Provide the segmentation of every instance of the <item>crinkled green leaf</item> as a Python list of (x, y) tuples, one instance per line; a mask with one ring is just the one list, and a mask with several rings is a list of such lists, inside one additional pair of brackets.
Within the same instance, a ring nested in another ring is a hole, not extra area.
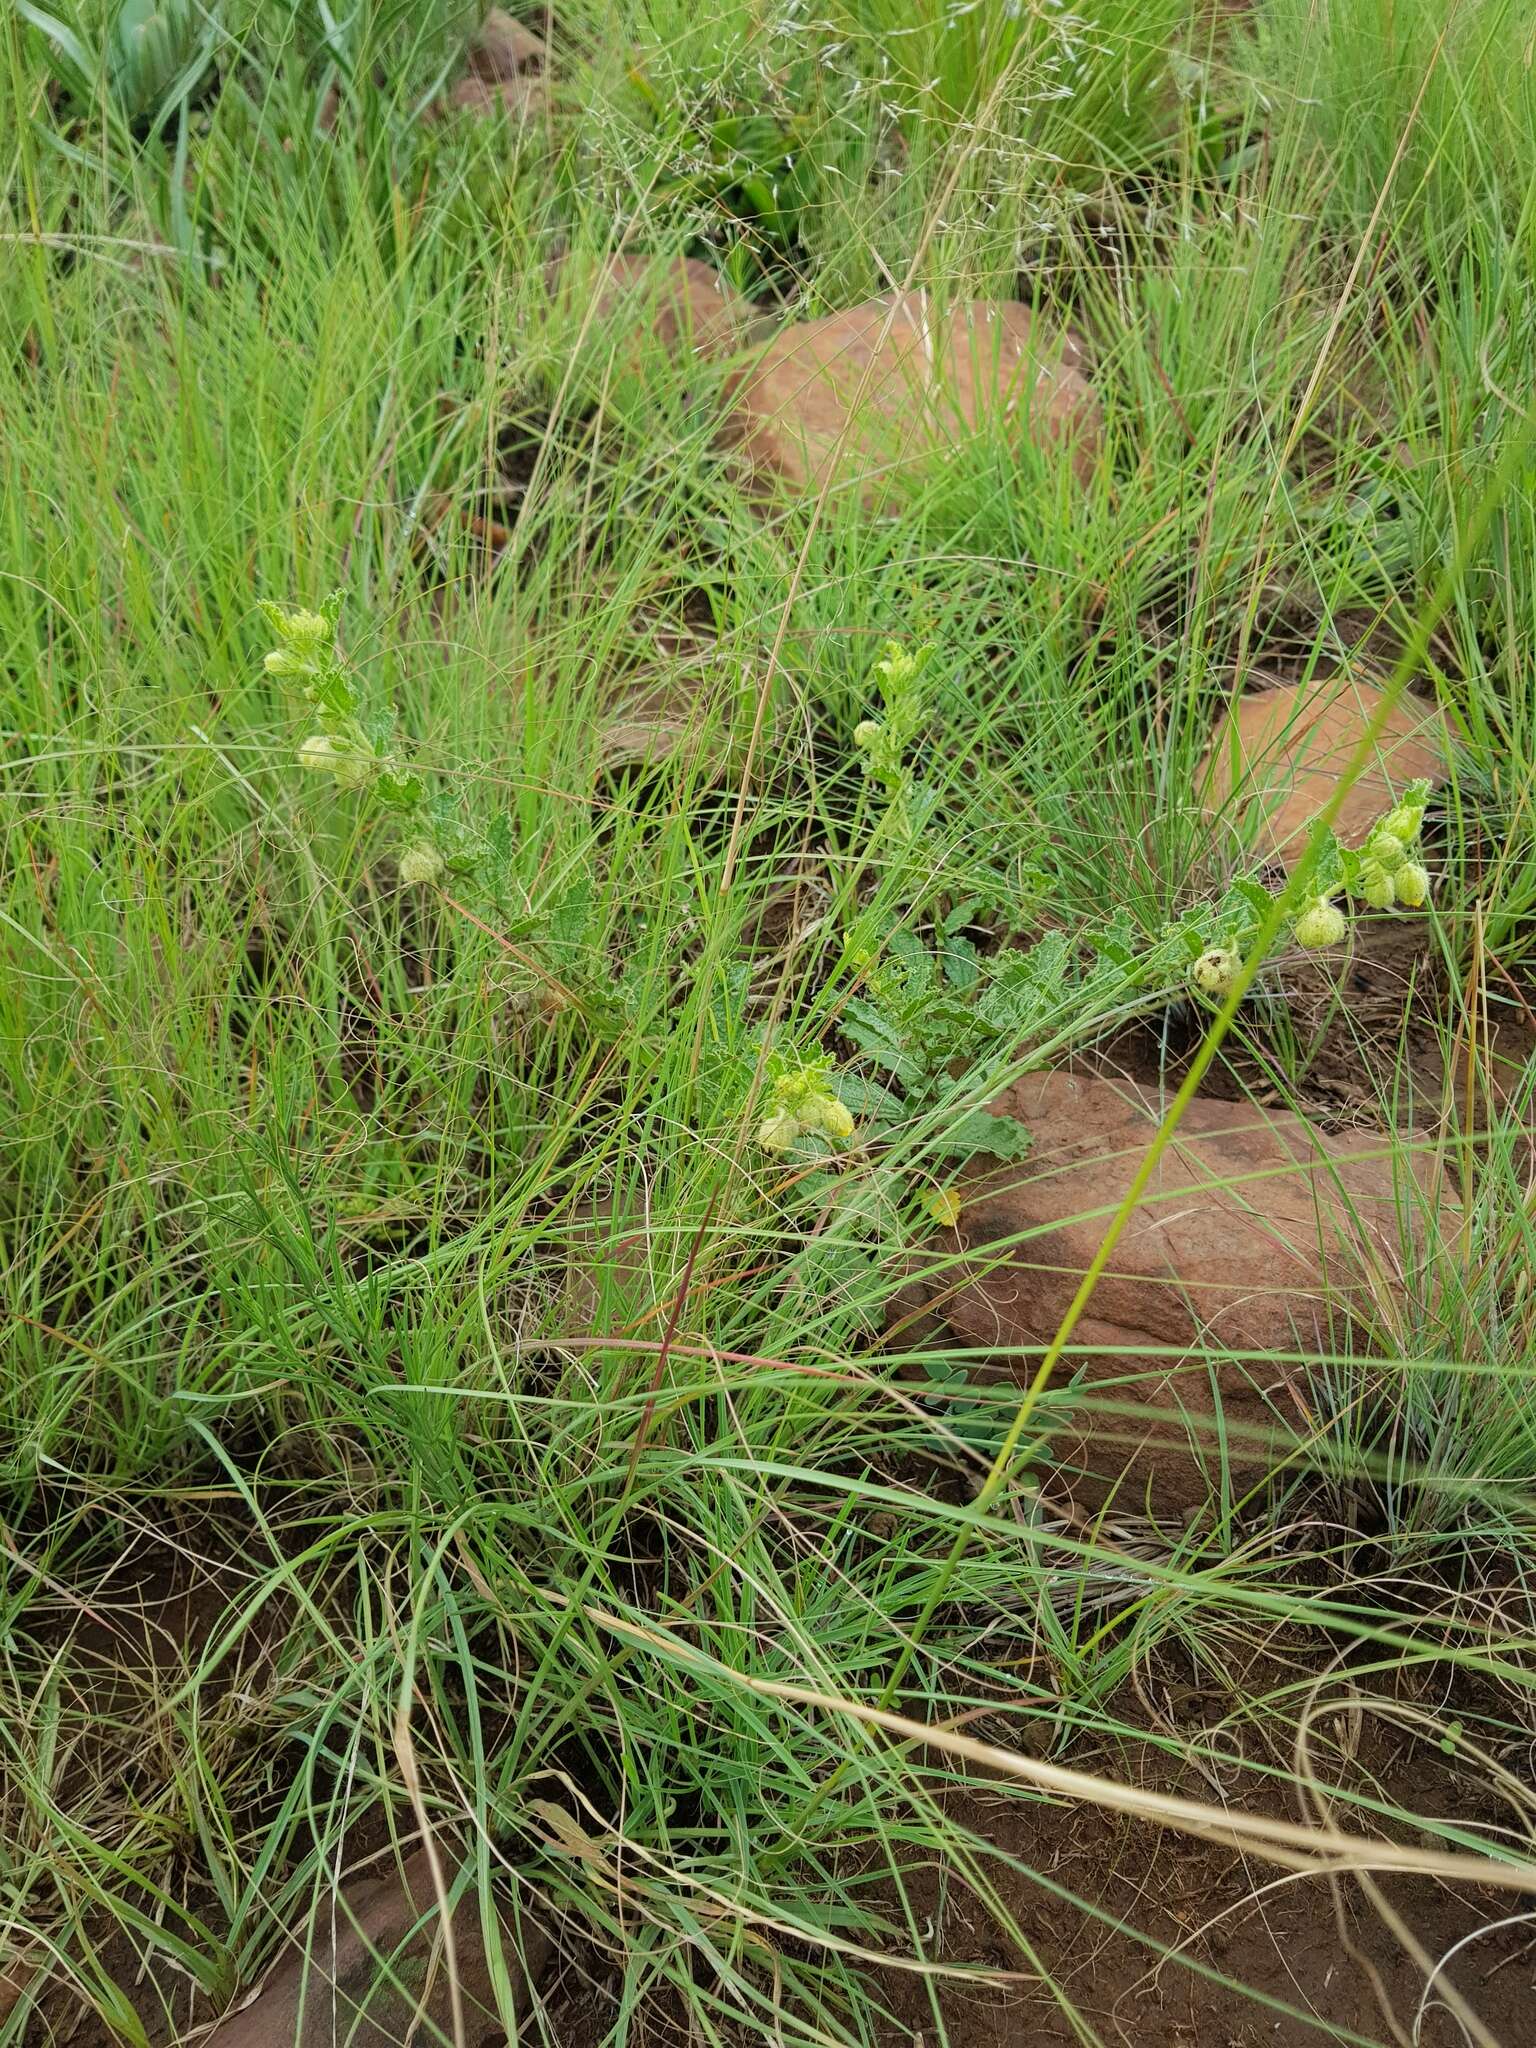
[(878, 1007), (862, 999), (852, 997), (846, 1004), (840, 1021), (843, 1033), (863, 1055), (908, 1087), (917, 1086), (923, 1078), (924, 1068)]
[(853, 1072), (844, 1072), (837, 1075), (836, 1092), (855, 1117), (866, 1123), (878, 1126), (894, 1124), (903, 1120), (907, 1113), (902, 1100), (877, 1082)]
[(937, 1131), (931, 1150), (944, 1156), (963, 1157), (984, 1153), (1009, 1162), (1025, 1158), (1033, 1140), (1026, 1126), (1016, 1118), (973, 1109), (944, 1125)]
[(940, 935), (939, 948), (940, 963), (946, 979), (953, 988), (967, 991), (973, 989), (980, 979), (980, 956), (974, 943), (961, 933), (947, 929)]

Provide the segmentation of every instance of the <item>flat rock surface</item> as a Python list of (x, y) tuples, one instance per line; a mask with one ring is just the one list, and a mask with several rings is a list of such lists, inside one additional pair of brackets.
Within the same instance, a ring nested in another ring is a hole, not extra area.
[[(1083, 1363), (1098, 1396), (1125, 1407), (1125, 1414), (1070, 1417), (1054, 1453), (1093, 1470), (1081, 1497), (1095, 1504), (1124, 1469), (1128, 1509), (1146, 1493), (1159, 1512), (1198, 1506), (1220, 1464), (1216, 1411), (1233, 1430), (1232, 1463), (1257, 1478), (1286, 1444), (1312, 1427), (1315, 1399), (1303, 1367), (1261, 1357), (1235, 1363), (1226, 1352), (1310, 1354), (1338, 1349), (1348, 1312), (1399, 1286), (1414, 1234), (1403, 1229), (1388, 1142), (1376, 1133), (1322, 1136), (1301, 1118), (1235, 1102), (1194, 1101), (1092, 1295), (1056, 1382), (1062, 1389)], [(1001, 1354), (994, 1370), (1027, 1381), (1058, 1327), (1158, 1127), (1161, 1104), (1153, 1092), (1099, 1078), (1055, 1072), (1027, 1077), (991, 1106), (1026, 1123), (1034, 1142), (1024, 1163), (975, 1177), (964, 1187), (961, 1220), (930, 1249), (959, 1256), (922, 1286), (927, 1315), (939, 1314), (953, 1342)], [(1112, 1355), (1151, 1346), (1171, 1351), (1162, 1359)], [(1402, 1191), (1407, 1215), (1419, 1207), (1412, 1188)]]
[(505, 80), (543, 67), (548, 52), (541, 37), (502, 8), (491, 7), (467, 50), (470, 69), (486, 80)]
[[(1334, 792), (1381, 700), (1375, 687), (1342, 675), (1244, 694), (1227, 711), (1208, 750), (1199, 780), (1203, 799), (1212, 808), (1230, 809), (1235, 822), (1254, 804), (1263, 812), (1257, 843), (1263, 852), (1290, 862), (1304, 850), (1310, 826)], [(1445, 773), (1446, 733), (1442, 714), (1419, 698), (1404, 695), (1393, 708), (1367, 764), (1346, 797), (1334, 829), (1345, 844), (1357, 845), (1407, 784), (1424, 777), (1437, 782)]]
[(457, 80), (447, 95), (447, 105), (452, 110), (474, 116), (490, 117), (505, 114), (518, 123), (542, 114), (548, 103), (545, 85), (539, 77), (518, 75), (502, 78), (488, 78), (473, 70)]
[(699, 259), (620, 253), (595, 270), (567, 259), (550, 267), (551, 291), (578, 327), (584, 326), (588, 344), (614, 351), (617, 366), (637, 372), (644, 366), (646, 334), (681, 356), (706, 358), (729, 354), (743, 343), (753, 308), (720, 274)]
[[(318, 1915), (315, 1928), (299, 1930), (290, 1951), (278, 1961), (253, 1999), (217, 2024), (205, 2038), (205, 2048), (368, 2048), (397, 2048), (401, 2042), (454, 2037), (454, 1998), (441, 1918), (426, 1851), (417, 1851), (389, 1876), (345, 1886), (341, 1897)], [(452, 1917), (459, 1998), (467, 2047), (508, 2038), (499, 2021), (477, 1899), (471, 1890), (460, 1899)], [(530, 1984), (549, 1956), (548, 1940), (525, 1919), (521, 1928), (522, 1958), (511, 1925), (505, 1926), (503, 1945), (518, 2011), (527, 2005)]]
[(803, 493), (829, 484), (856, 489), (873, 505), (925, 464), (990, 423), (1001, 422), (1016, 445), (1072, 440), (1076, 473), (1086, 481), (1096, 460), (1101, 436), (1099, 403), (1083, 371), (1081, 349), (1070, 335), (1049, 331), (1022, 304), (971, 300), (943, 310), (924, 292), (874, 300), (823, 318), (790, 324), (773, 337), (734, 382), (730, 433), (755, 475)]

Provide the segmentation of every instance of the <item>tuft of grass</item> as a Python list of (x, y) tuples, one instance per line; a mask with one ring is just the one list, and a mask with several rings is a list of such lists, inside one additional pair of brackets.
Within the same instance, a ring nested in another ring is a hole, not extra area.
[(1530, 20), (1512, 0), (1467, 0), (1449, 9), (1438, 0), (1276, 1), (1255, 16), (1251, 59), (1260, 94), (1282, 129), (1314, 146), (1329, 162), (1332, 197), (1348, 219), (1360, 226), (1381, 213), (1380, 197), (1387, 193), (1386, 234), (1403, 253), (1442, 267), (1519, 234), (1528, 219), (1532, 178), (1536, 171), (1536, 52)]

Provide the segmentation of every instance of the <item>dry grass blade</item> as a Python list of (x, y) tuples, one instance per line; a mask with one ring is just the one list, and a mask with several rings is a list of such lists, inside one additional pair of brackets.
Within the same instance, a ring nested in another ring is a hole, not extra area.
[(593, 1623), (702, 1671), (706, 1668), (713, 1683), (737, 1685), (763, 1697), (837, 1716), (955, 1758), (973, 1768), (1024, 1783), (1045, 1795), (1144, 1820), (1320, 1878), (1353, 1871), (1420, 1876), (1536, 1895), (1536, 1863), (1422, 1849), (1350, 1836), (1334, 1828), (1282, 1821), (1120, 1783), (1098, 1775), (1050, 1763), (882, 1708), (786, 1682), (753, 1677), (705, 1659), (666, 1633), (590, 1607), (584, 1610)]
[(1135, 1817), (1261, 1857), (1291, 1869), (1323, 1877), (1347, 1871), (1408, 1874), (1536, 1895), (1536, 1863), (1517, 1863), (1489, 1857), (1426, 1850), (1352, 1837), (1334, 1829), (1273, 1820), (1119, 1783), (1097, 1775), (1047, 1763), (885, 1710), (780, 1682), (751, 1679), (741, 1681), (763, 1696), (840, 1715), (962, 1760), (972, 1766), (1032, 1785), (1043, 1793)]

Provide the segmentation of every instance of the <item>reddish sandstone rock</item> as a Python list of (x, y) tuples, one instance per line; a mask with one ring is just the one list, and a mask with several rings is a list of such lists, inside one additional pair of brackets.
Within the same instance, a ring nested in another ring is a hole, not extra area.
[[(1228, 809), (1236, 820), (1254, 803), (1264, 815), (1258, 843), (1262, 850), (1289, 862), (1304, 850), (1310, 827), (1347, 767), (1381, 698), (1378, 690), (1344, 675), (1241, 695), (1229, 709), (1210, 746), (1201, 773), (1202, 798), (1210, 807)], [(1370, 759), (1344, 801), (1335, 828), (1341, 841), (1356, 846), (1407, 784), (1422, 777), (1438, 781), (1445, 773), (1446, 730), (1441, 712), (1417, 697), (1403, 696), (1394, 707)]]
[(857, 489), (868, 503), (878, 503), (941, 452), (990, 423), (1001, 423), (1016, 443), (1072, 441), (1074, 470), (1085, 482), (1098, 456), (1101, 414), (1074, 338), (1047, 332), (1024, 306), (1009, 302), (969, 301), (941, 310), (926, 292), (873, 301), (841, 313), (788, 326), (775, 336), (734, 382), (731, 433), (756, 476), (807, 494), (827, 485)]
[(468, 48), (469, 68), (483, 79), (495, 81), (512, 79), (525, 72), (543, 69), (547, 55), (544, 42), (534, 31), (499, 7), (491, 7)]
[[(1261, 1357), (1238, 1363), (1227, 1352), (1312, 1354), (1339, 1348), (1345, 1320), (1377, 1291), (1397, 1288), (1407, 1258), (1389, 1147), (1377, 1133), (1323, 1136), (1298, 1117), (1232, 1103), (1195, 1100), (1091, 1297), (1054, 1385), (1060, 1391), (1084, 1363), (1095, 1394), (1129, 1413), (1070, 1416), (1051, 1453), (1093, 1474), (1073, 1489), (1085, 1506), (1101, 1504), (1123, 1472), (1120, 1500), (1130, 1509), (1148, 1495), (1156, 1512), (1173, 1513), (1203, 1504), (1222, 1466), (1218, 1419), (1232, 1432), (1227, 1452), (1240, 1485), (1256, 1482), (1312, 1424), (1312, 1397), (1304, 1367)], [(1053, 1337), (1158, 1127), (1160, 1104), (1134, 1086), (1055, 1072), (1027, 1077), (991, 1106), (1026, 1124), (1034, 1140), (1024, 1163), (975, 1177), (964, 1188), (960, 1223), (937, 1239), (937, 1251), (961, 1257), (921, 1292), (956, 1344), (1004, 1353), (993, 1369), (1027, 1382)], [(1148, 1347), (1171, 1350), (1165, 1359), (1112, 1355)], [(1401, 1205), (1410, 1219), (1418, 1206), (1409, 1187)]]
[(619, 366), (637, 372), (644, 360), (644, 336), (650, 335), (680, 356), (705, 358), (728, 354), (741, 343), (752, 308), (720, 275), (703, 262), (689, 258), (665, 259), (621, 252), (594, 272), (567, 259), (550, 266), (550, 288), (579, 328), (584, 326), (588, 345), (614, 349)]
[(520, 76), (492, 79), (471, 71), (457, 81), (448, 93), (447, 106), (453, 110), (484, 118), (505, 114), (519, 124), (542, 114), (547, 104), (545, 87), (539, 78)]
[[(256, 1996), (218, 2024), (205, 2038), (205, 2048), (393, 2048), (405, 2039), (453, 2037), (453, 1998), (438, 1906), (426, 1853), (420, 1850), (388, 1877), (346, 1886), (340, 1898), (317, 1914), (314, 1926), (296, 1931), (293, 1947), (270, 1972)], [(496, 2026), (495, 1999), (476, 1897), (469, 1891), (452, 1914), (459, 1994), (468, 2040), (481, 2043)], [(506, 1926), (503, 1943), (517, 2010), (526, 2008), (530, 1985), (549, 1956), (550, 1943), (525, 1917), (521, 1927), (521, 1959), (512, 1927)]]
[(423, 116), (428, 122), (440, 119), (445, 112), (458, 112), (481, 118), (505, 116), (518, 126), (545, 113), (549, 104), (547, 86), (540, 75), (548, 58), (542, 39), (503, 10), (492, 7), (466, 50), (468, 69)]
[[(450, 110), (484, 118), (506, 113), (518, 124), (544, 111), (548, 103), (544, 82), (531, 74), (543, 71), (548, 54), (540, 37), (500, 8), (492, 7), (466, 50), (468, 70), (424, 111), (421, 119), (431, 125)], [(342, 103), (340, 85), (334, 82), (329, 86), (316, 122), (326, 135), (335, 131)]]
[(593, 316), (594, 324), (618, 321), (638, 310), (650, 310), (654, 334), (664, 343), (695, 355), (713, 355), (727, 352), (739, 341), (745, 325), (746, 303), (718, 272), (695, 258), (681, 258), (661, 262), (645, 256), (619, 254), (606, 265), (597, 282), (598, 303)]

